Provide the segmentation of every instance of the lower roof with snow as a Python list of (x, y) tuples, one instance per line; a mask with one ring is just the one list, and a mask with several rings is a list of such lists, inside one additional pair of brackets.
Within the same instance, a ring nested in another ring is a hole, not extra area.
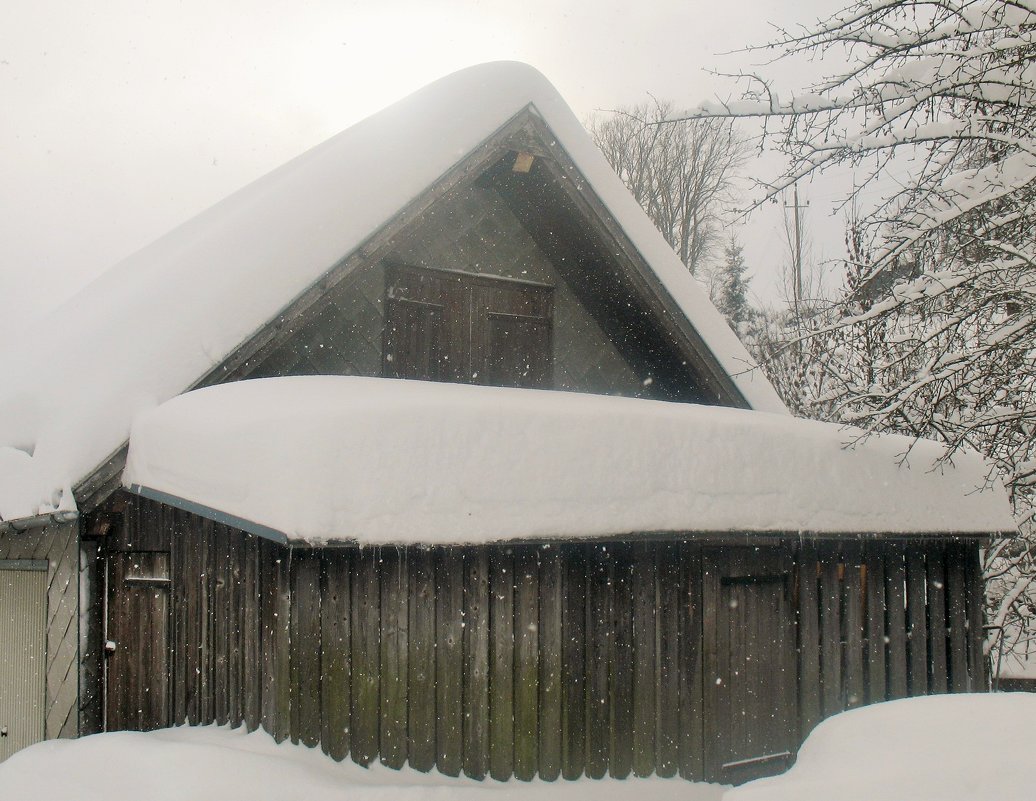
[(295, 377), (237, 382), (187, 393), (140, 416), (133, 427), (124, 484), (141, 493), (281, 539), (317, 544), (330, 541), (370, 543), (472, 543), (496, 540), (593, 537), (642, 532), (761, 532), (930, 534), (1002, 532), (1015, 528), (1003, 487), (987, 488), (987, 465), (976, 453), (955, 454), (952, 465), (932, 469), (943, 448), (935, 442), (877, 435), (859, 441), (860, 431), (763, 412), (583, 394), (355, 377)]

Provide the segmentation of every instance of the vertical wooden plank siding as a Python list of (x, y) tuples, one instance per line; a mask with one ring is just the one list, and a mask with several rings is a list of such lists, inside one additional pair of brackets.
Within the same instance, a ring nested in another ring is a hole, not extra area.
[[(825, 714), (890, 697), (983, 687), (981, 640), (982, 594), (978, 546), (963, 542), (803, 542), (794, 547), (711, 547), (688, 541), (471, 546), (291, 549), (182, 513), (143, 503), (135, 505), (122, 542), (154, 544), (173, 533), (169, 551), (123, 561), (135, 570), (170, 564), (172, 611), (169, 713), (174, 721), (243, 723), (354, 760), (485, 778), (543, 779), (638, 775), (737, 780), (784, 765), (781, 748), (793, 748)], [(141, 652), (114, 680), (110, 704), (125, 701), (127, 725), (142, 725), (167, 708), (128, 709), (159, 664)], [(143, 595), (125, 597), (126, 613), (158, 631), (160, 622)], [(790, 661), (797, 650), (796, 676), (766, 672), (767, 639)], [(755, 747), (769, 767), (750, 765)]]
[(948, 691), (948, 627), (945, 584), (946, 580), (943, 553), (943, 548), (938, 545), (927, 549), (926, 555), (928, 652), (929, 656), (928, 675), (929, 693), (944, 693)]
[(908, 691), (906, 597), (906, 579), (905, 548), (896, 542), (887, 546), (885, 559), (886, 591), (886, 610), (888, 643), (887, 660), (888, 686), (888, 700), (907, 697)]
[(969, 671), (969, 654), (968, 639), (969, 631), (967, 609), (966, 546), (955, 541), (947, 546), (945, 563), (947, 587), (947, 601), (949, 620), (949, 663), (950, 687), (953, 692), (967, 692), (970, 686)]
[(609, 657), (610, 673), (609, 712), (611, 721), (609, 749), (610, 753), (609, 774), (615, 778), (626, 778), (632, 771), (634, 752), (633, 717), (634, 643), (633, 610), (634, 606), (633, 548), (629, 543), (620, 543), (612, 547), (613, 574), (612, 579), (612, 618), (614, 627), (612, 632)]
[(834, 547), (828, 545), (820, 553), (820, 591), (819, 595), (821, 640), (821, 676), (823, 715), (827, 717), (843, 710), (844, 706), (842, 675), (843, 653), (842, 626), (842, 584), (839, 574), (841, 566), (840, 556)]
[(427, 548), (413, 548), (408, 550), (410, 586), (409, 591), (409, 650), (407, 663), (408, 675), (408, 757), (410, 766), (421, 771), (430, 771), (436, 764), (435, 731), (436, 726), (435, 659), (435, 567), (434, 554)]
[(968, 688), (970, 692), (980, 692), (988, 690), (983, 650), (984, 636), (984, 584), (978, 543), (967, 542), (963, 544), (965, 552), (964, 556), (965, 578), (967, 593), (968, 646), (969, 684)]
[(633, 604), (633, 652), (634, 664), (633, 687), (633, 737), (634, 749), (632, 770), (638, 776), (649, 776), (655, 770), (656, 680), (656, 547), (654, 543), (637, 542), (633, 550), (633, 583), (634, 587)]
[(463, 768), (464, 738), (464, 707), (463, 687), (465, 622), (464, 617), (464, 553), (458, 549), (440, 548), (435, 550), (436, 604), (436, 647), (435, 651), (436, 689), (436, 768), (445, 775), (459, 776)]
[[(675, 776), (678, 769), (679, 711), (678, 654), (680, 614), (680, 586), (679, 551), (676, 545), (664, 542), (657, 547), (656, 593), (657, 601), (657, 673), (655, 694), (657, 702), (655, 747), (656, 755), (656, 773), (663, 777)], [(709, 673), (709, 666), (707, 661), (705, 667), (706, 680), (714, 680), (715, 676)], [(703, 566), (703, 588), (709, 579)], [(704, 612), (707, 624), (708, 607)]]
[(564, 641), (563, 636), (564, 562), (562, 549), (554, 545), (541, 549), (539, 584), (539, 623), (538, 628), (540, 655), (539, 690), (539, 727), (538, 758), (539, 776), (548, 782), (557, 779), (562, 770), (562, 706)]
[(464, 722), (464, 774), (472, 778), (484, 779), (489, 769), (489, 604), (489, 551), (485, 548), (471, 548), (464, 553), (465, 576), (464, 599), (465, 604), (463, 692)]
[(352, 651), (350, 620), (351, 616), (351, 551), (329, 550), (323, 554), (321, 580), (321, 644), (322, 652), (321, 701), (321, 742), (326, 753), (339, 762), (349, 754), (350, 746), (351, 663)]
[(380, 713), (380, 757), (383, 764), (393, 768), (400, 768), (405, 764), (407, 756), (407, 735), (408, 719), (407, 696), (408, 664), (408, 593), (409, 589), (407, 552), (401, 547), (384, 547), (382, 551), (381, 566), (381, 641), (380, 678), (381, 690)]
[(704, 720), (702, 648), (703, 637), (701, 595), (702, 554), (698, 546), (685, 543), (680, 548), (681, 556), (679, 590), (680, 596), (678, 664), (679, 684), (679, 772), (683, 778), (694, 781), (704, 780)]
[(865, 704), (864, 675), (864, 621), (863, 590), (861, 573), (862, 565), (862, 555), (859, 543), (846, 543), (843, 547), (844, 578), (843, 582), (844, 668), (844, 689), (843, 693), (845, 708), (850, 709)]
[(321, 562), (320, 551), (302, 551), (294, 555), (292, 561), (292, 593), (290, 647), (291, 657), (291, 740), (313, 747), (320, 743), (321, 730), (320, 713), (322, 664), (320, 583), (321, 579)]
[(513, 770), (515, 723), (513, 713), (514, 691), (514, 657), (515, 643), (514, 620), (514, 570), (512, 549), (508, 547), (493, 549), (490, 556), (490, 606), (489, 703), (490, 773), (492, 778), (503, 781), (511, 777)]
[(907, 636), (908, 650), (908, 681), (909, 693), (912, 697), (928, 693), (928, 652), (926, 574), (924, 549), (919, 545), (910, 545), (907, 549), (906, 559), (907, 581), (906, 585), (908, 632)]
[(585, 735), (585, 692), (586, 674), (585, 663), (586, 613), (586, 559), (584, 547), (576, 545), (566, 547), (565, 573), (564, 598), (562, 624), (563, 634), (562, 693), (562, 776), (566, 779), (578, 779), (584, 773), (586, 740)]
[(807, 541), (800, 549), (797, 574), (798, 585), (797, 640), (799, 658), (798, 685), (799, 713), (799, 737), (804, 740), (822, 718), (822, 708), (820, 662), (820, 614), (818, 596), (819, 564), (815, 545)]
[(881, 548), (874, 543), (868, 543), (865, 552), (867, 667), (867, 703), (874, 703), (886, 700), (887, 695), (886, 676), (886, 630), (885, 626), (886, 608), (885, 593), (886, 587), (885, 564)]
[(539, 595), (539, 549), (532, 546), (519, 546), (514, 551), (514, 582), (515, 586), (514, 609), (514, 774), (519, 780), (530, 781), (536, 776), (538, 765), (539, 693), (541, 670), (539, 655), (540, 646)]
[(379, 570), (380, 548), (364, 548), (357, 551), (353, 558), (355, 568), (351, 590), (353, 659), (351, 709), (351, 754), (354, 761), (362, 765), (369, 765), (379, 754), (380, 697), (381, 693), (379, 665), (381, 620)]
[(602, 778), (608, 771), (610, 739), (609, 676), (609, 660), (612, 631), (612, 562), (610, 556), (610, 545), (594, 545), (589, 548), (587, 558), (586, 623), (585, 645), (586, 649), (585, 668), (586, 672), (585, 773), (591, 778)]

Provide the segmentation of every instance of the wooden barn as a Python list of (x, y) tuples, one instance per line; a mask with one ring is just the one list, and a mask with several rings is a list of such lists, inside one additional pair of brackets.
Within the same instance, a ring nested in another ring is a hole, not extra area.
[(320, 747), (333, 757), (494, 779), (654, 775), (736, 782), (788, 767), (802, 739), (821, 718), (857, 705), (910, 695), (984, 689), (979, 548), (983, 539), (1013, 527), (1005, 496), (973, 453), (932, 472), (937, 445), (887, 437), (852, 443), (853, 433), (791, 417), (736, 338), (601, 157), (555, 90), (528, 66), (492, 63), (445, 78), (295, 159), (113, 268), (0, 357), (0, 724), (0, 759), (33, 741), (100, 731), (228, 722)]

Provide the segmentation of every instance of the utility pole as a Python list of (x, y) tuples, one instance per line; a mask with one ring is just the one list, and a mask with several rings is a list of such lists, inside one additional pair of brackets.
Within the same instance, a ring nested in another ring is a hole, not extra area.
[(796, 327), (799, 327), (801, 320), (802, 286), (802, 265), (800, 209), (808, 207), (808, 201), (803, 205), (799, 205), (797, 182), (793, 187), (793, 205), (784, 204), (784, 209), (793, 208), (794, 262), (793, 285), (793, 305)]

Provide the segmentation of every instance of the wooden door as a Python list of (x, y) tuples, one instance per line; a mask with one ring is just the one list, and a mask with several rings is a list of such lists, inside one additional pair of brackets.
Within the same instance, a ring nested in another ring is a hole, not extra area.
[(706, 734), (706, 772), (710, 780), (735, 784), (780, 772), (790, 764), (796, 743), (796, 687), (791, 595), (791, 559), (777, 548), (727, 548), (706, 554), (703, 565), (705, 730)]
[(169, 554), (158, 552), (118, 552), (108, 556), (108, 594), (106, 656), (106, 730), (150, 730), (171, 725), (170, 670), (170, 591)]
[(396, 266), (387, 270), (384, 354), (384, 375), (391, 377), (515, 387), (550, 387), (553, 380), (552, 287), (524, 281), (452, 271)]
[(45, 720), (45, 688), (48, 561), (0, 560), (0, 763), (15, 752), (43, 739)]

